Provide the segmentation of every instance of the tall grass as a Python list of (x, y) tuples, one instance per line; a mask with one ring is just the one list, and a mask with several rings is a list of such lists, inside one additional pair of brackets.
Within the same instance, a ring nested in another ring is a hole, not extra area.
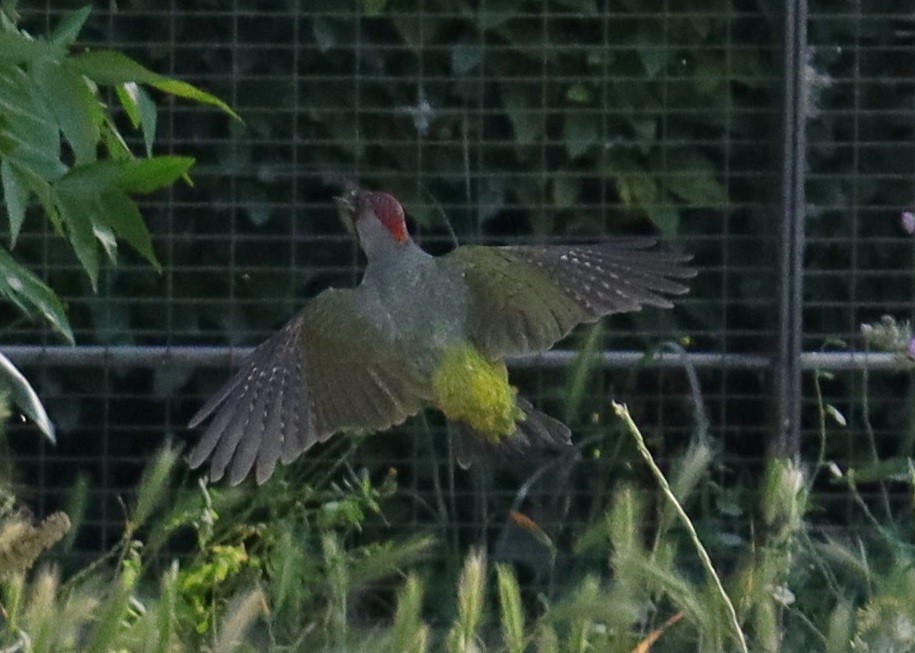
[[(823, 535), (811, 519), (817, 476), (792, 460), (770, 459), (755, 494), (758, 504), (744, 506), (744, 540), (724, 548), (703, 514), (690, 515), (708, 493), (714, 456), (707, 440), (699, 438), (664, 472), (654, 461), (631, 416), (620, 410), (625, 425), (636, 438), (663, 500), (646, 483), (618, 482), (598, 518), (579, 532), (564, 554), (580, 561), (547, 592), (520, 583), (515, 567), (475, 548), (456, 575), (424, 560), (436, 541), (421, 534), (374, 542), (358, 535), (368, 515), (379, 511), (392, 489), (387, 478), (377, 486), (349, 467), (346, 454), (336, 460), (336, 475), (291, 469), (258, 491), (200, 486), (180, 489), (178, 455), (168, 447), (154, 460), (128, 509), (121, 540), (96, 562), (62, 579), (47, 548), (68, 535), (69, 519), (62, 513), (37, 523), (17, 509), (8, 493), (0, 502), (0, 647), (5, 651), (282, 651), (422, 653), (582, 653), (601, 650), (610, 653), (767, 651), (886, 652), (915, 650), (915, 559), (908, 520), (867, 515), (879, 527), (848, 537)], [(521, 534), (551, 550), (544, 562), (553, 566), (559, 541), (527, 517)], [(866, 506), (848, 469), (832, 475)], [(170, 553), (176, 535), (195, 544), (178, 557)], [(820, 459), (813, 471), (832, 469), (828, 461)]]

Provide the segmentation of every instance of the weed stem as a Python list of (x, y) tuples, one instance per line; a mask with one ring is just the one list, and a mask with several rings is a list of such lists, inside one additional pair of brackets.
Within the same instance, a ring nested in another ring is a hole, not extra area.
[(713, 566), (710, 558), (695, 529), (694, 525), (674, 494), (665, 476), (655, 462), (638, 427), (633, 420), (626, 406), (612, 401), (612, 407), (615, 413), (626, 425), (633, 438), (640, 453), (648, 465), (656, 479), (664, 495), (671, 503), (688, 532), (702, 563), (713, 582), (726, 608), (734, 633), (743, 653), (749, 653), (747, 642), (739, 623), (735, 608)]

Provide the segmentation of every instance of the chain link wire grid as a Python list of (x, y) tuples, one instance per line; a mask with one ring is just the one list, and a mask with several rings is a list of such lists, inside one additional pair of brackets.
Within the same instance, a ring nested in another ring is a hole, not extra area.
[[(423, 247), (440, 254), (459, 243), (545, 242), (595, 238), (610, 233), (662, 233), (671, 245), (693, 253), (699, 273), (690, 295), (672, 312), (651, 311), (607, 320), (593, 338), (608, 356), (681, 342), (698, 378), (698, 394), (682, 366), (601, 363), (589, 368), (585, 394), (569, 402), (577, 351), (592, 333), (585, 328), (561, 345), (563, 364), (531, 359), (513, 364), (513, 379), (543, 409), (570, 420), (577, 442), (587, 441), (582, 460), (530, 494), (522, 507), (546, 528), (573, 530), (594, 514), (615, 482), (638, 475), (625, 468), (629, 443), (611, 425), (610, 398), (628, 402), (662, 460), (683, 450), (694, 432), (697, 400), (721, 449), (714, 473), (723, 486), (758, 479), (772, 430), (772, 354), (778, 340), (777, 308), (781, 87), (784, 77), (777, 6), (742, 0), (707, 2), (564, 0), (505, 3), (494, 0), (390, 0), (379, 13), (363, 2), (172, 2), (96, 3), (81, 44), (121, 49), (156, 70), (199, 85), (227, 100), (246, 120), (238, 125), (211, 110), (162, 99), (157, 149), (196, 155), (195, 187), (179, 187), (143, 202), (165, 270), (160, 276), (128, 253), (103, 275), (99, 293), (93, 296), (74, 259), (34, 215), (27, 222), (16, 251), (57, 288), (69, 306), (79, 346), (72, 355), (32, 355), (26, 367), (60, 429), (60, 444), (52, 450), (24, 426), (9, 434), (18, 467), (40, 515), (64, 504), (78, 472), (90, 476), (91, 513), (76, 550), (90, 556), (118, 536), (124, 516), (118, 497), (129, 496), (150, 453), (166, 440), (190, 442), (186, 418), (229, 375), (232, 355), (262, 340), (322, 288), (358, 282), (361, 259), (331, 207), (335, 180), (343, 173), (402, 197)], [(801, 217), (808, 240), (803, 345), (811, 355), (836, 335), (855, 348), (858, 323), (895, 310), (908, 316), (912, 297), (912, 241), (898, 232), (897, 213), (912, 203), (913, 151), (910, 19), (901, 5), (810, 3), (810, 49), (802, 61), (808, 132), (807, 213)], [(417, 528), (442, 521), (428, 509), (446, 491), (457, 539), (501, 542), (517, 490), (536, 469), (536, 461), (491, 476), (454, 471), (447, 457), (448, 428), (430, 413), (360, 447), (356, 460), (378, 478), (393, 466), (406, 493), (423, 501), (392, 502), (390, 520)], [(852, 367), (825, 385), (827, 398), (850, 418), (829, 454), (856, 462), (871, 454), (860, 399), (861, 369)], [(871, 429), (888, 447), (898, 433), (910, 382), (893, 372), (872, 372)], [(7, 343), (53, 353), (54, 336), (2, 308)], [(46, 32), (75, 3), (23, 1), (24, 22), (36, 33)], [(817, 443), (810, 357), (805, 364), (804, 453)]]

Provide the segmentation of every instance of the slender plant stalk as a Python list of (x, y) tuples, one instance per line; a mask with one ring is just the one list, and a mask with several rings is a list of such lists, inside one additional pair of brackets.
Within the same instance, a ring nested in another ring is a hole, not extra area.
[(826, 431), (826, 411), (824, 398), (820, 379), (823, 373), (819, 368), (814, 371), (813, 379), (818, 410), (818, 428), (819, 442), (817, 460), (814, 470), (809, 482), (808, 486), (811, 490), (819, 473), (826, 465), (825, 461), (827, 440)]
[[(876, 443), (876, 438), (873, 426), (870, 418), (869, 385), (869, 375), (867, 366), (862, 367), (862, 405), (861, 410), (863, 423), (870, 447), (870, 452), (873, 464), (880, 464), (880, 458)], [(885, 480), (881, 480), (878, 484), (882, 501), (882, 506), (885, 519), (892, 522), (892, 510), (890, 506), (890, 500)]]
[(714, 583), (729, 616), (734, 633), (743, 653), (749, 653), (747, 642), (739, 623), (735, 608), (715, 570), (707, 551), (701, 541), (692, 522), (672, 491), (668, 482), (663, 473), (655, 462), (638, 427), (633, 420), (626, 406), (612, 401), (612, 407), (615, 413), (626, 425), (635, 442), (640, 453), (648, 465), (656, 479), (663, 493), (670, 502), (687, 530), (702, 563)]

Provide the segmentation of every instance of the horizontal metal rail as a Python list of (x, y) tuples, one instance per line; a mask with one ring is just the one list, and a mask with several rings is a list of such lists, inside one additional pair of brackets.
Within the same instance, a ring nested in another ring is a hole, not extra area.
[[(145, 367), (174, 366), (223, 367), (239, 362), (252, 351), (252, 347), (209, 346), (74, 346), (11, 345), (0, 347), (0, 351), (20, 366), (43, 365), (70, 367), (85, 367), (106, 364)], [(638, 366), (657, 368), (677, 368), (685, 365), (705, 369), (730, 369), (763, 370), (771, 367), (773, 362), (770, 357), (754, 354), (722, 354), (702, 352), (664, 352), (648, 355), (640, 351), (604, 351), (599, 354), (599, 364), (607, 368), (626, 368)], [(804, 352), (801, 356), (801, 368), (806, 369), (846, 370), (855, 369), (884, 370), (901, 368), (900, 360), (894, 354), (866, 352)], [(510, 357), (507, 362), (514, 368), (559, 368), (571, 364), (580, 353), (575, 351), (555, 350), (541, 353)]]

